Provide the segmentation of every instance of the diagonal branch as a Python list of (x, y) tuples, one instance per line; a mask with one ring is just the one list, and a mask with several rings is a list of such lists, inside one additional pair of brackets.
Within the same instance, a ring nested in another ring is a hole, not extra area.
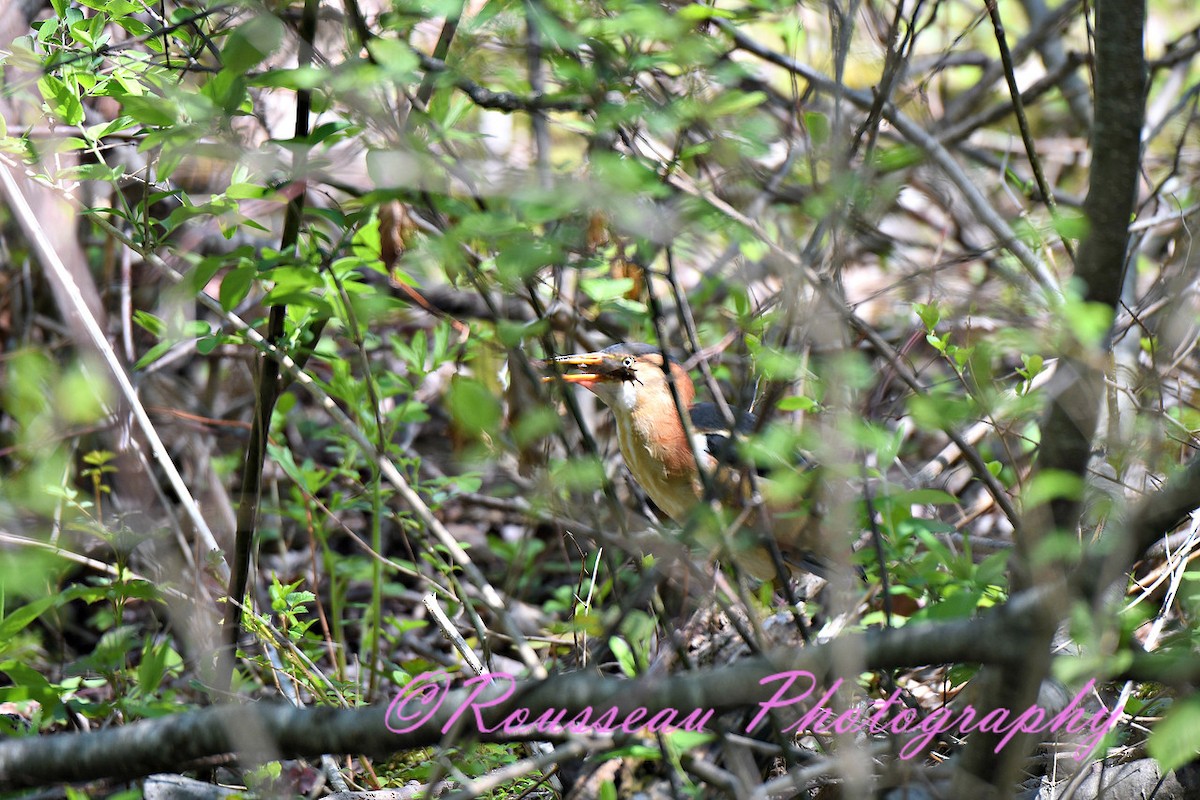
[[(220, 548), (189, 489), (169, 455), (128, 375), (81, 293), (79, 288), (34, 212), (10, 168), (0, 165), (0, 188), (7, 197), (9, 206), (54, 284), (60, 287), (64, 316), (77, 318), (81, 323), (90, 343), (109, 369), (138, 426), (149, 444), (153, 459), (159, 464), (179, 499), (185, 513), (207, 549), (219, 552)], [(219, 563), (222, 574), (229, 571), (223, 558)]]

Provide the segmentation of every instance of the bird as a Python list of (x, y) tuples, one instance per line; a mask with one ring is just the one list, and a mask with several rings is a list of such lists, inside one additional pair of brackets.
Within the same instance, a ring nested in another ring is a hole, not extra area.
[[(705, 482), (699, 471), (704, 468), (714, 489), (713, 496), (723, 507), (735, 512), (745, 509), (751, 501), (748, 481), (740, 481), (733, 437), (750, 434), (756, 429), (756, 418), (747, 411), (734, 411), (731, 421), (713, 403), (696, 403), (696, 387), (680, 363), (657, 347), (642, 343), (618, 343), (601, 350), (552, 357), (536, 365), (554, 373), (543, 378), (545, 382), (559, 381), (584, 387), (596, 395), (615, 417), (618, 447), (632, 476), (658, 508), (679, 525), (687, 526), (705, 499)], [(795, 554), (794, 565), (819, 573), (818, 560), (801, 544), (809, 530), (797, 514), (786, 512), (772, 516), (772, 531), (784, 556)], [(769, 549), (760, 542), (744, 548), (735, 546), (730, 554), (739, 567), (761, 581), (775, 577), (778, 571)], [(681, 416), (670, 388), (673, 383), (687, 418)]]

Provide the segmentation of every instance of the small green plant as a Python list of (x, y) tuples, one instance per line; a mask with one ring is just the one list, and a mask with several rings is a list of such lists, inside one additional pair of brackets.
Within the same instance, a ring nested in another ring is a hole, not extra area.
[(110, 493), (111, 489), (105, 481), (105, 476), (116, 472), (117, 468), (109, 462), (115, 458), (115, 454), (109, 451), (98, 450), (85, 453), (82, 457), (83, 462), (89, 466), (80, 473), (81, 477), (90, 480), (95, 506), (96, 521), (100, 524), (104, 524), (103, 506), (101, 500), (102, 496)]

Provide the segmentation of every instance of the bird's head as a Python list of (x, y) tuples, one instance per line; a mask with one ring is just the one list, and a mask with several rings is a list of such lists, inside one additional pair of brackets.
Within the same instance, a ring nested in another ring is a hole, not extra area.
[[(663, 369), (663, 355), (659, 348), (644, 343), (620, 343), (595, 352), (558, 356), (542, 362), (545, 367), (561, 371), (560, 375), (543, 378), (546, 382), (558, 379), (584, 386), (594, 393), (614, 412), (633, 414), (648, 407), (670, 407), (672, 416), (676, 413), (668, 382)], [(666, 361), (684, 406), (691, 405), (696, 391), (691, 380), (681, 366), (668, 356)]]

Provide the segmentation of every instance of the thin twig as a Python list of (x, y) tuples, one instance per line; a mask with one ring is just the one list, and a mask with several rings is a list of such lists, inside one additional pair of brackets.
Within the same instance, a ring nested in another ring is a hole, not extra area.
[[(189, 489), (169, 455), (166, 447), (154, 426), (129, 377), (103, 331), (89, 310), (78, 286), (58, 254), (9, 168), (0, 166), (0, 183), (8, 197), (10, 210), (17, 219), (46, 270), (61, 287), (71, 307), (63, 312), (78, 316), (90, 341), (110, 371), (139, 428), (148, 441), (153, 458), (163, 470), (187, 516), (207, 549), (220, 552), (220, 548)], [(222, 555), (218, 563), (223, 578), (228, 576), (229, 568)]]
[[(557, 97), (553, 95), (539, 94), (524, 96), (511, 92), (497, 92), (487, 89), (468, 79), (456, 76), (453, 80), (454, 86), (468, 96), (479, 107), (511, 113), (521, 111), (567, 111), (582, 112), (591, 109), (590, 101), (581, 99)], [(422, 68), (428, 73), (450, 72), (450, 68), (446, 63), (415, 50)]]
[[(1056, 210), (1055, 199), (1046, 179), (1024, 108), (1022, 95), (1016, 81), (1015, 68), (996, 0), (986, 0), (986, 4), (993, 26), (1011, 98), (1013, 110), (1030, 165), (1043, 200), (1053, 214)], [(1065, 236), (1060, 235), (1060, 240), (1069, 257), (1074, 260), (1075, 255), (1074, 248)]]
[(152, 584), (159, 592), (170, 595), (178, 599), (191, 602), (193, 598), (175, 589), (141, 575), (127, 567), (119, 569), (110, 564), (92, 559), (48, 542), (38, 540), (0, 530), (0, 542), (17, 546), (44, 550), (64, 559), (114, 577), (129, 578)]
[(421, 600), (445, 636), (465, 660), (470, 668), (477, 676), (484, 673), (485, 667), (467, 643), (465, 639), (444, 612), (433, 594), (427, 594)]
[[(1019, 238), (944, 146), (916, 122), (889, 103), (884, 106), (883, 115), (903, 136), (922, 150), (957, 188), (972, 211), (997, 239), (1002, 246), (1014, 255), (1026, 271), (1044, 291), (1048, 304), (1056, 303), (1063, 297), (1058, 279), (1041, 260)], [(819, 90), (846, 98), (866, 112), (872, 107), (874, 100), (869, 93), (850, 89), (839, 84), (812, 68), (762, 45), (727, 20), (717, 18), (712, 21), (724, 30), (740, 48), (803, 78)]]

